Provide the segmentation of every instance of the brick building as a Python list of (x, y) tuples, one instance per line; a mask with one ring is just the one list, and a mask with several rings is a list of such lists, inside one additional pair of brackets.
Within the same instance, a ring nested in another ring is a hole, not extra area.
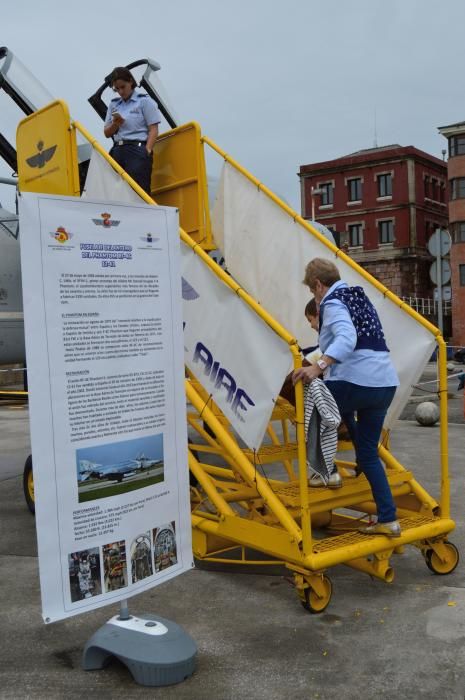
[(447, 167), (449, 184), (449, 228), (452, 238), (452, 246), (450, 254), (452, 297), (452, 332), (451, 345), (465, 346), (465, 121), (447, 126), (439, 127), (439, 131), (448, 141), (449, 158)]
[(447, 166), (443, 161), (412, 146), (402, 147), (398, 144), (359, 151), (333, 160), (300, 166), (301, 199), (302, 217), (312, 219), (312, 208), (316, 219), (338, 233), (341, 243), (348, 242), (349, 254), (368, 271), (401, 297), (433, 298), (433, 285), (428, 275), (432, 259), (426, 248), (427, 241), (437, 227), (446, 227), (448, 220)]

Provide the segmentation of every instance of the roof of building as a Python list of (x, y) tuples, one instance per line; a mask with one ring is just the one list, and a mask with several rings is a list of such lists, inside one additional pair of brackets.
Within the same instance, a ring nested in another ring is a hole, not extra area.
[(460, 122), (454, 123), (451, 124), (437, 127), (439, 130), (444, 129), (449, 129), (459, 127), (465, 127), (465, 121)]
[(465, 132), (465, 122), (459, 122), (447, 125), (438, 127), (438, 132), (446, 138), (449, 138), (455, 136), (462, 136)]
[(376, 147), (364, 149), (345, 155), (330, 160), (307, 164), (300, 166), (300, 174), (311, 173), (319, 171), (333, 171), (340, 168), (348, 168), (361, 165), (372, 162), (372, 163), (392, 160), (391, 161), (409, 157), (428, 162), (446, 168), (446, 163), (439, 158), (417, 148), (413, 146), (402, 146), (398, 144), (392, 144), (384, 146)]
[(375, 153), (386, 150), (401, 148), (400, 144), (389, 144), (391, 145), (382, 146), (378, 147), (378, 146), (370, 148), (358, 150), (358, 151), (351, 153), (346, 156), (342, 156), (343, 158), (353, 156), (366, 154)]

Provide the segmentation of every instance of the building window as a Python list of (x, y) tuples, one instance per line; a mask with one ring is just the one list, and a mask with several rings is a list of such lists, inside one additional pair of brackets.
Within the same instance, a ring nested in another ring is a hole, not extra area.
[(361, 178), (352, 178), (354, 179), (349, 179), (347, 183), (348, 187), (348, 201), (352, 202), (357, 201), (362, 201), (362, 182)]
[(434, 178), (432, 178), (431, 183), (431, 199), (434, 201), (438, 201), (438, 181)]
[(378, 224), (379, 236), (379, 240), (380, 244), (386, 244), (394, 242), (394, 223), (392, 219), (389, 220), (379, 221)]
[(440, 203), (445, 203), (445, 187), (444, 182), (442, 182), (440, 183), (439, 194), (439, 199)]
[(465, 154), (465, 135), (461, 135), (459, 136), (454, 136), (449, 138), (449, 156), (452, 157), (457, 155), (461, 155)]
[(453, 200), (461, 198), (465, 198), (465, 178), (455, 178), (450, 181), (451, 193), (451, 199)]
[(350, 247), (358, 247), (363, 246), (363, 228), (362, 224), (348, 224), (349, 242)]
[(383, 197), (392, 196), (392, 177), (391, 173), (382, 174), (377, 176), (378, 182), (378, 196)]
[(463, 264), (462, 264), (458, 266), (460, 267), (459, 268), (460, 286), (465, 286), (465, 265)]
[(451, 229), (452, 239), (454, 243), (465, 243), (465, 221), (461, 222), (456, 222), (452, 224)]
[(322, 191), (321, 196), (321, 206), (333, 205), (333, 185), (330, 181), (329, 183), (325, 183), (319, 184), (318, 188)]
[(425, 198), (430, 198), (430, 178), (426, 176), (424, 179), (424, 194)]

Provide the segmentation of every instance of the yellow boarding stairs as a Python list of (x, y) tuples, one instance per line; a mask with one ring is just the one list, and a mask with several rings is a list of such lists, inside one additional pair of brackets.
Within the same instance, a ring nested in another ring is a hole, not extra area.
[[(446, 538), (455, 526), (450, 517), (450, 489), (448, 468), (446, 347), (440, 332), (326, 240), (311, 226), (199, 131), (197, 123), (189, 123), (162, 134), (156, 141), (152, 179), (152, 199), (135, 183), (78, 122), (71, 122), (66, 104), (58, 100), (20, 122), (17, 135), (19, 189), (80, 196), (76, 148), (76, 132), (80, 133), (145, 202), (178, 207), (180, 212), (180, 237), (224, 284), (228, 286), (288, 345), (295, 369), (302, 365), (298, 342), (259, 304), (210, 258), (207, 252), (217, 248), (211, 232), (204, 147), (208, 146), (258, 187), (312, 236), (319, 238), (338, 257), (354, 268), (433, 335), (437, 341), (440, 408), (440, 500), (433, 499), (389, 450), (389, 435), (385, 434), (379, 450), (398, 509), (403, 534), (394, 540), (384, 536), (365, 536), (357, 531), (358, 526), (376, 512), (370, 488), (364, 476), (354, 478), (355, 463), (345, 460), (336, 461), (345, 484), (339, 490), (309, 489), (307, 479), (302, 384), (296, 385), (296, 409), (281, 397), (277, 399), (262, 446), (255, 453), (241, 442), (228, 420), (211, 398), (200, 377), (189, 373), (186, 378), (187, 416), (191, 436), (188, 453), (191, 476), (193, 547), (196, 559), (207, 561), (258, 565), (281, 564), (293, 574), (296, 588), (304, 608), (313, 613), (324, 611), (331, 599), (332, 587), (326, 570), (338, 564), (344, 564), (391, 583), (395, 577), (391, 559), (409, 543), (419, 549), (429, 569), (438, 575), (452, 572), (458, 563), (458, 550)], [(45, 140), (49, 128), (64, 157), (64, 170), (30, 180), (25, 159), (39, 139)]]

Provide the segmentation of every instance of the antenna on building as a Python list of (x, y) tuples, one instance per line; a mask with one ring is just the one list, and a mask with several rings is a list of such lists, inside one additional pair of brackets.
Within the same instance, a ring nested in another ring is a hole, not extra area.
[(374, 109), (374, 148), (378, 148), (377, 131), (377, 117), (376, 106)]

